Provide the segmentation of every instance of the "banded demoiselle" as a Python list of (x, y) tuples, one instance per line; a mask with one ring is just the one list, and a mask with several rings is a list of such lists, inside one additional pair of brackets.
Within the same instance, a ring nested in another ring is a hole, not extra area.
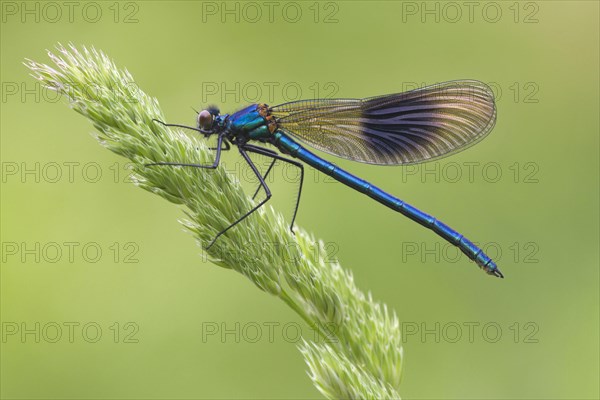
[[(503, 277), (495, 262), (478, 247), (459, 233), (433, 217), (344, 170), (311, 152), (299, 143), (304, 143), (331, 155), (359, 162), (378, 165), (405, 165), (435, 160), (463, 150), (484, 138), (493, 128), (496, 116), (494, 96), (490, 88), (481, 82), (470, 80), (461, 80), (438, 84), (406, 92), (361, 99), (321, 99), (296, 101), (274, 106), (263, 104), (252, 104), (232, 114), (221, 115), (217, 107), (210, 107), (198, 113), (196, 127), (160, 122), (165, 125), (192, 129), (206, 136), (218, 135), (214, 164), (208, 165), (160, 162), (147, 165), (170, 165), (217, 169), (222, 150), (229, 150), (235, 145), (260, 182), (254, 198), (262, 186), (266, 194), (265, 199), (217, 234), (208, 247), (212, 246), (218, 238), (257, 210), (271, 198), (271, 192), (265, 180), (277, 160), (299, 168), (301, 180), (291, 225), (292, 232), (299, 204), (304, 174), (303, 162), (431, 230), (458, 248), (488, 274)], [(273, 159), (264, 177), (247, 153), (256, 153)], [(272, 144), (279, 152), (263, 146)]]

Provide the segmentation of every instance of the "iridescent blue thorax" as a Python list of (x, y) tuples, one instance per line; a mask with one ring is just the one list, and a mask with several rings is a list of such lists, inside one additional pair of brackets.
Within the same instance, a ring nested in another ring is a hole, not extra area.
[(264, 142), (269, 142), (277, 128), (274, 118), (269, 115), (267, 104), (253, 104), (225, 118), (224, 127), (228, 132), (228, 139), (238, 144), (245, 143), (252, 140)]

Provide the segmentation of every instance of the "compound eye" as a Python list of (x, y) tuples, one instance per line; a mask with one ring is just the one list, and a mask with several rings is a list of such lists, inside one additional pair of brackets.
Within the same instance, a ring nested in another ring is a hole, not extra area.
[(205, 110), (204, 110), (198, 114), (198, 127), (203, 130), (207, 131), (211, 130), (213, 123), (213, 116), (209, 111)]

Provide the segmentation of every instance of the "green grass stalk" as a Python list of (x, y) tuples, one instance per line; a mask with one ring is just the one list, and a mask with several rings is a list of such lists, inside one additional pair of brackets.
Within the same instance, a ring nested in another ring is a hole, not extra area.
[[(312, 327), (325, 335), (325, 343), (315, 343), (305, 340), (299, 346), (308, 366), (311, 379), (323, 395), (332, 399), (361, 398), (396, 399), (401, 378), (402, 350), (399, 323), (395, 314), (360, 291), (355, 285), (352, 275), (337, 263), (325, 262), (323, 242), (317, 241), (300, 227), (296, 227), (296, 235), (292, 235), (285, 220), (270, 207), (264, 207), (224, 235), (206, 252), (212, 262), (222, 267), (232, 269), (244, 275), (260, 289), (280, 298)], [(149, 163), (164, 161), (180, 163), (211, 163), (215, 156), (202, 139), (185, 135), (181, 130), (168, 128), (156, 123), (152, 119), (166, 120), (157, 100), (138, 89), (130, 73), (118, 67), (103, 53), (94, 49), (58, 46), (56, 53), (48, 52), (53, 66), (27, 60), (25, 64), (42, 84), (67, 96), (73, 109), (90, 120), (97, 131), (97, 138), (104, 147), (132, 161), (135, 185), (182, 206), (187, 217), (183, 223), (204, 247), (214, 236), (252, 207), (253, 201), (244, 193), (240, 184), (221, 167), (215, 170), (175, 167), (144, 167)], [(90, 88), (94, 88), (91, 99)]]

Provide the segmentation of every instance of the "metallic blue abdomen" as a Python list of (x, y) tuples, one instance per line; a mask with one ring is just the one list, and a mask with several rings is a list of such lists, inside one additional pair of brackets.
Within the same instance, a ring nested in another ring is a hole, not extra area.
[(380, 203), (404, 215), (423, 226), (433, 231), (458, 248), (481, 268), (489, 274), (502, 276), (498, 270), (496, 264), (478, 247), (459, 233), (440, 221), (405, 202), (389, 194), (368, 182), (357, 177), (338, 167), (332, 163), (323, 159), (301, 146), (288, 136), (279, 131), (274, 134), (276, 145), (284, 152), (299, 159), (344, 184), (374, 199)]

